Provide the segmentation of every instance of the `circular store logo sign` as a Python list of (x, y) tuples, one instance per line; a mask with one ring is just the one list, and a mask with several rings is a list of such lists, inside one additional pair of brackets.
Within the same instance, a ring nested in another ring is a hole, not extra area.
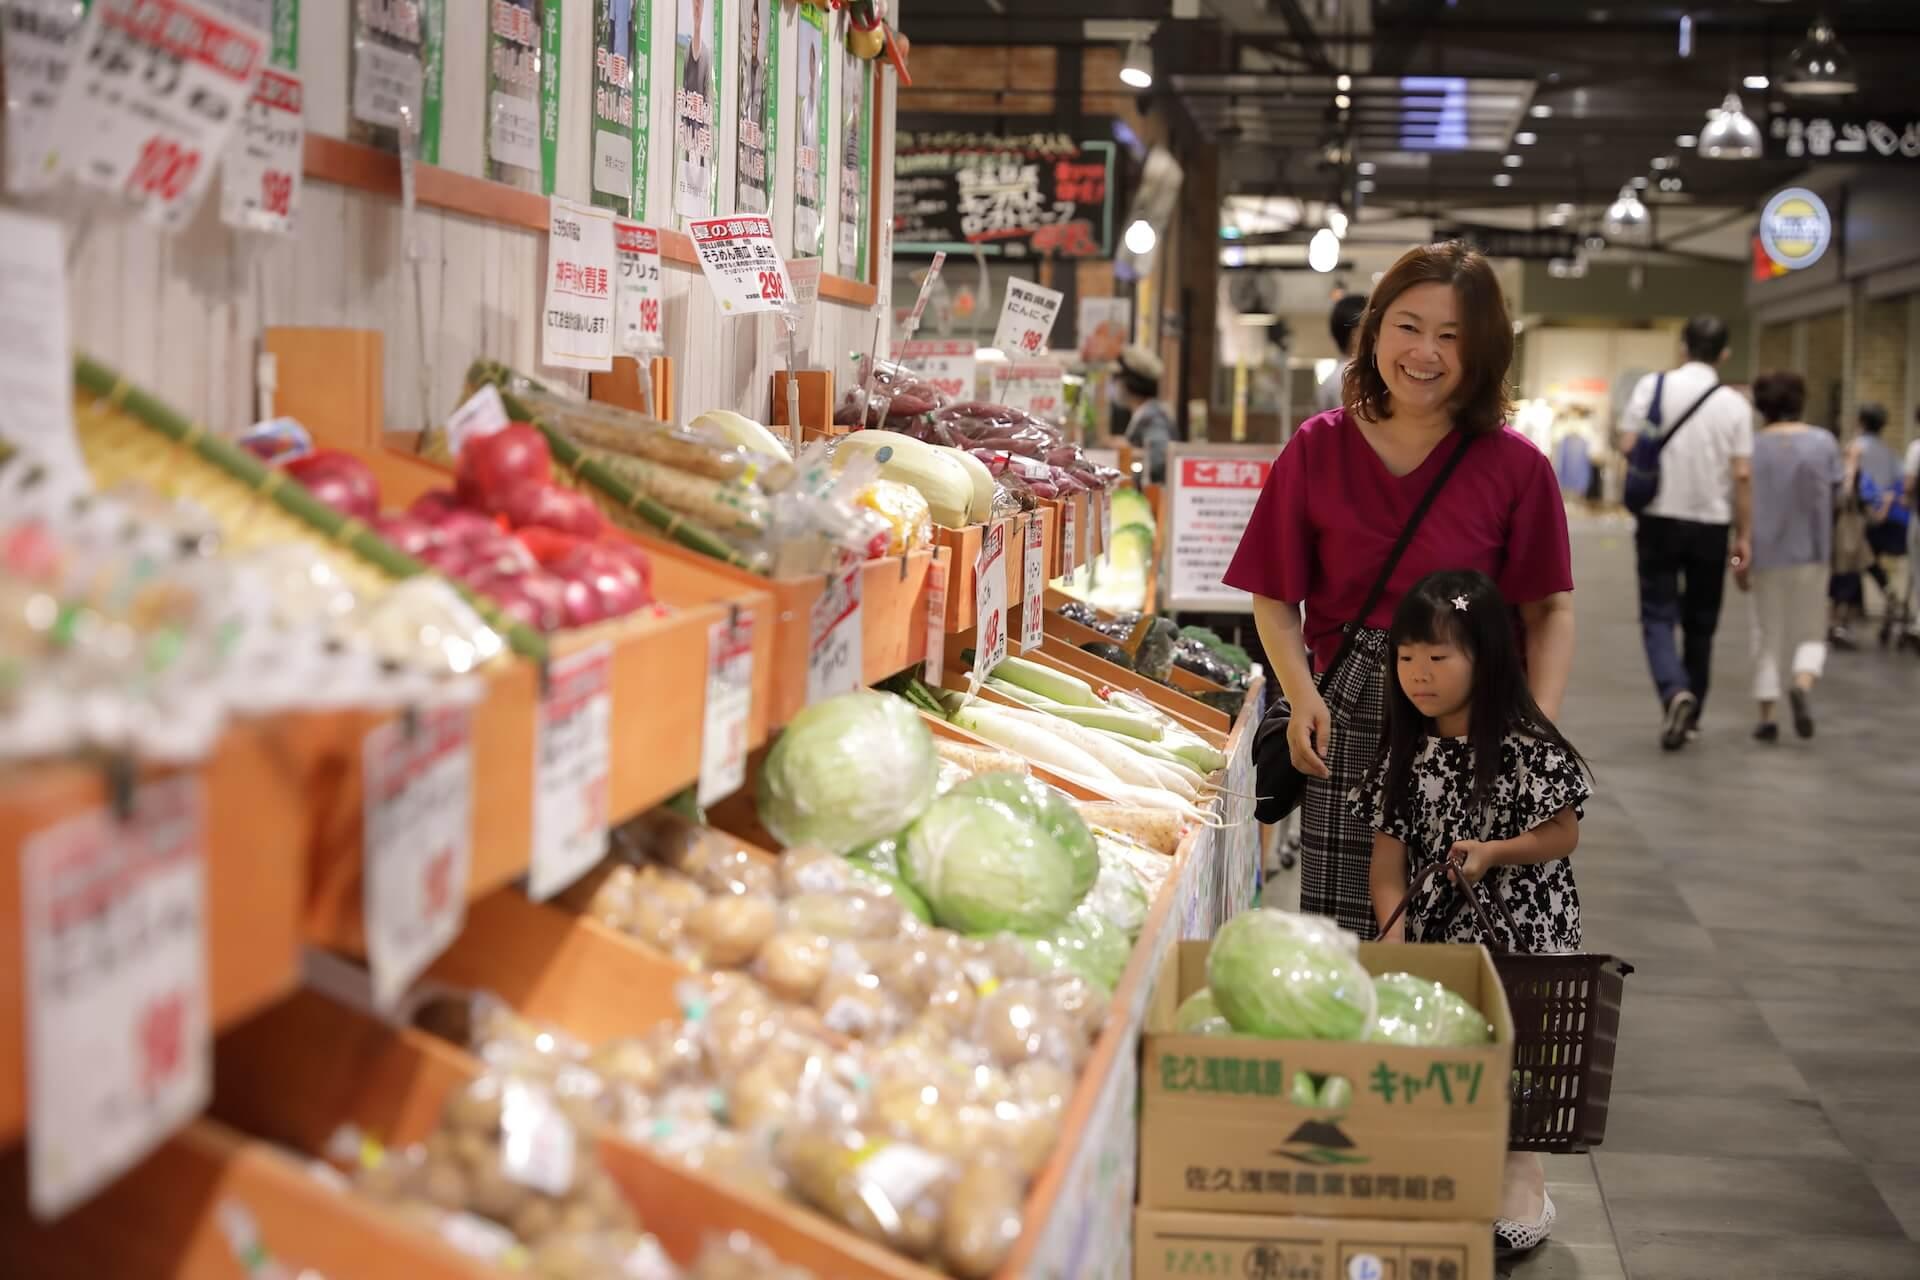
[(1760, 218), (1760, 237), (1764, 251), (1772, 261), (1789, 270), (1803, 269), (1817, 263), (1829, 246), (1832, 234), (1832, 218), (1822, 198), (1810, 190), (1794, 187), (1777, 192), (1767, 203)]

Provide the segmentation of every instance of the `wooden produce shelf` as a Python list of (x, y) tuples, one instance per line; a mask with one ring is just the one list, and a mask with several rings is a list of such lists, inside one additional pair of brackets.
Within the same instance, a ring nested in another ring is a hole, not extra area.
[(187, 1280), (244, 1280), (259, 1273), (227, 1238), (221, 1216), (238, 1208), (250, 1219), (263, 1249), (291, 1275), (404, 1276), (411, 1280), (476, 1280), (501, 1276), (429, 1234), (407, 1228), (363, 1199), (342, 1194), (313, 1175), (295, 1156), (213, 1121), (197, 1120), (99, 1195), (52, 1225), (27, 1218), (24, 1161), (18, 1152), (0, 1164), (0, 1236), (12, 1275), (44, 1277), (85, 1275), (103, 1280), (150, 1280), (160, 1276)]
[[(1059, 613), (1059, 607), (1072, 598), (1050, 587), (1047, 596), (1049, 615), (1045, 630), (1078, 647), (1090, 643), (1119, 643), (1114, 638)], [(1227, 688), (1177, 665), (1172, 670), (1170, 679), (1174, 688), (1184, 691), (1199, 693), (1216, 693), (1227, 692)]]
[[(241, 723), (229, 729), (206, 762), (191, 770), (152, 770), (135, 784), (195, 772), (202, 778), (210, 1019), (216, 1028), (232, 1024), (284, 995), (297, 985), (301, 914), (310, 803), (300, 764), (312, 723), (296, 719)], [(25, 990), (22, 858), (25, 844), (37, 831), (109, 804), (108, 786), (99, 768), (62, 763), (16, 769), (0, 775), (0, 846), (8, 866), (0, 878), (0, 921), (7, 922), (13, 942), (0, 949), (0, 1127), (0, 1147), (24, 1133), (26, 1104)]]

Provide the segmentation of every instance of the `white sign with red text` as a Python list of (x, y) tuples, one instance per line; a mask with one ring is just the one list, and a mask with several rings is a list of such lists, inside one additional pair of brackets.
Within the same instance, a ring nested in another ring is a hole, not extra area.
[(463, 923), (471, 856), (472, 812), (472, 757), (468, 712), (460, 707), (389, 719), (369, 732), (363, 742), (363, 910), (366, 922), (368, 960), (376, 1005), (389, 1009), (410, 984), (453, 940)]
[(1006, 620), (1007, 608), (1007, 542), (1009, 522), (1002, 520), (986, 527), (976, 565), (975, 594), (975, 656), (972, 670), (976, 686), (1006, 659), (1008, 648)]
[(1221, 583), (1273, 464), (1273, 450), (1257, 446), (1174, 446), (1167, 461), (1171, 492), (1168, 576), (1169, 604), (1175, 608), (1251, 611), (1251, 596)]
[(926, 649), (921, 676), (925, 684), (940, 687), (944, 668), (945, 646), (945, 618), (948, 582), (948, 569), (945, 563), (936, 558), (929, 564), (927, 582)]
[(618, 270), (616, 282), (616, 329), (619, 353), (633, 356), (658, 354), (665, 351), (662, 316), (661, 253), (657, 229), (624, 219), (615, 219), (614, 230)]
[(1061, 500), (1062, 530), (1061, 534), (1062, 556), (1062, 576), (1068, 576), (1075, 572), (1080, 562), (1078, 539), (1078, 517), (1073, 493), (1064, 493)]
[(121, 193), (149, 219), (171, 230), (183, 227), (197, 207), (236, 128), (267, 57), (266, 32), (224, 16), (217, 7), (188, 0), (96, 0), (54, 109), (52, 151), (59, 170), (90, 186)]
[(609, 816), (608, 784), (610, 776), (611, 654), (608, 645), (601, 644), (548, 663), (547, 688), (539, 707), (535, 752), (533, 836), (527, 894), (540, 902), (569, 886), (605, 856)]
[(1021, 410), (1039, 418), (1050, 420), (1062, 417), (1064, 410), (1064, 368), (1058, 364), (1043, 362), (1015, 362), (995, 367), (994, 376), (995, 390), (994, 399), (997, 403)]
[(1037, 511), (1027, 517), (1024, 543), (1021, 653), (1025, 653), (1040, 647), (1043, 638), (1045, 575), (1043, 529), (1041, 514)]
[(611, 211), (554, 197), (550, 201), (550, 220), (543, 328), (542, 363), (552, 367), (597, 371), (611, 369), (614, 334), (615, 218)]
[(285, 234), (293, 229), (300, 200), (304, 137), (303, 86), (299, 75), (270, 67), (264, 68), (222, 165), (221, 221), (236, 229)]
[(56, 175), (49, 154), (54, 139), (50, 126), (61, 88), (79, 45), (85, 11), (76, 0), (9, 0), (0, 6), (0, 56), (4, 56), (6, 189), (20, 195), (45, 189)]
[(706, 278), (724, 316), (786, 310), (793, 288), (775, 244), (772, 220), (763, 215), (737, 215), (729, 217), (691, 220), (687, 225)]
[(857, 553), (841, 550), (837, 567), (826, 576), (825, 591), (811, 608), (807, 705), (860, 688), (863, 670), (862, 559)]
[(33, 833), (20, 848), (26, 1052), (29, 1203), (37, 1218), (55, 1218), (129, 1167), (206, 1106), (211, 1090), (211, 1053), (205, 912), (204, 796), (197, 773), (139, 786), (125, 821), (99, 807)]
[(1060, 312), (1064, 294), (1018, 277), (1009, 279), (993, 343), (1009, 360), (1033, 359), (1046, 352), (1051, 332)]
[(975, 343), (970, 340), (929, 339), (902, 341), (897, 352), (899, 360), (912, 366), (933, 386), (951, 401), (966, 401), (974, 398), (977, 364)]
[(696, 803), (703, 808), (735, 793), (745, 781), (748, 725), (752, 696), (753, 657), (753, 615), (738, 614), (711, 624), (708, 633), (708, 666)]

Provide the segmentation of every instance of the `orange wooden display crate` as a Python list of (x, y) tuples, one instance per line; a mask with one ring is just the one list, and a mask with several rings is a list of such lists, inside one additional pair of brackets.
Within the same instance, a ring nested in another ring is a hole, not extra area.
[[(207, 761), (195, 769), (204, 783), (206, 915), (210, 1016), (215, 1027), (227, 1026), (279, 998), (296, 985), (309, 800), (299, 764), (320, 721), (239, 724), (228, 731)], [(0, 847), (7, 865), (0, 877), (0, 919), (10, 927), (12, 944), (0, 948), (0, 1147), (21, 1136), (25, 1125), (25, 931), (23, 926), (21, 861), (24, 844), (39, 830), (109, 803), (101, 771), (79, 763), (28, 767), (0, 775)], [(147, 779), (182, 771), (155, 771)]]

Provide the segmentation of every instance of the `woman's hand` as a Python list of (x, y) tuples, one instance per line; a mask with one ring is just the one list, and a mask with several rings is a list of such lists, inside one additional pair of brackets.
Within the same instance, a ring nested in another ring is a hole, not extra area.
[(1330, 740), (1331, 722), (1329, 709), (1317, 689), (1310, 685), (1302, 698), (1291, 703), (1291, 715), (1287, 736), (1291, 759), (1295, 767), (1308, 776), (1325, 780), (1332, 776), (1323, 758)]

